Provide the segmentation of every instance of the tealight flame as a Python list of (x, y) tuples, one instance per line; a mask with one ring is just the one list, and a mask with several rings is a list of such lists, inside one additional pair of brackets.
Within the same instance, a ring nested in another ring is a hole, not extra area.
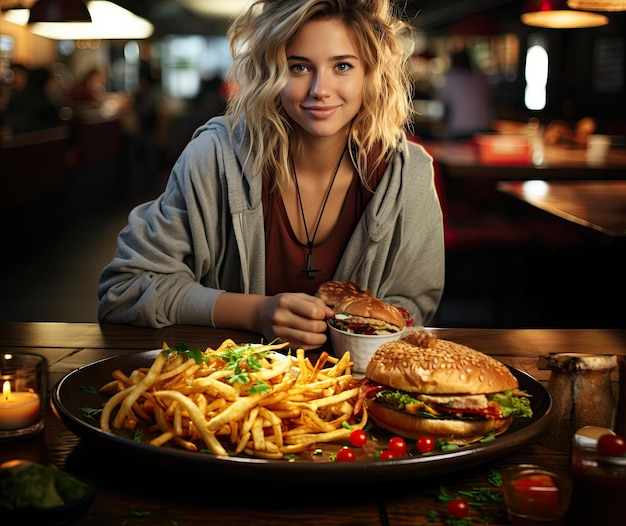
[(8, 401), (11, 400), (11, 388), (10, 383), (7, 379), (3, 384), (2, 393), (2, 397), (4, 401)]

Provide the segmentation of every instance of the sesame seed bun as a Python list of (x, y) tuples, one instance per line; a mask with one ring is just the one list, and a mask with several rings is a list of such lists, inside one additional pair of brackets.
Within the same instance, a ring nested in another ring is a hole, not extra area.
[(381, 345), (371, 358), (364, 375), (372, 381), (411, 393), (418, 393), (438, 395), (451, 394), (460, 395), (493, 393), (518, 388), (518, 381), (504, 364), (487, 355), (463, 345), (445, 340), (437, 339), (432, 347), (418, 347), (404, 340), (398, 340)]
[(513, 417), (501, 419), (493, 419), (469, 421), (446, 419), (439, 420), (417, 417), (408, 413), (396, 411), (370, 400), (367, 405), (369, 416), (378, 426), (391, 432), (407, 438), (416, 439), (425, 436), (445, 441), (451, 444), (466, 445), (480, 440), (492, 432), (496, 435), (503, 433), (509, 428), (513, 421)]
[(333, 280), (322, 283), (316, 291), (316, 295), (323, 300), (325, 304), (332, 308), (346, 299), (352, 297), (371, 297), (373, 296), (371, 292), (363, 288), (358, 284), (350, 281), (342, 280)]

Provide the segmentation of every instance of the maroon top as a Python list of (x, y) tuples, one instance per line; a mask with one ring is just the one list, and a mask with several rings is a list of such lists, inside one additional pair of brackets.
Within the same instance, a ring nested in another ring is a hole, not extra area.
[[(283, 292), (303, 292), (314, 295), (320, 284), (333, 278), (335, 270), (346, 246), (357, 224), (372, 196), (372, 192), (364, 188), (360, 183), (360, 179), (355, 174), (349, 187), (340, 215), (331, 235), (324, 241), (315, 243), (313, 250), (313, 268), (320, 269), (312, 280), (307, 275), (306, 269), (308, 246), (298, 241), (291, 226), (281, 195), (277, 192), (269, 192), (266, 182), (263, 185), (263, 200), (266, 243), (266, 295), (273, 295)], [(371, 182), (373, 191), (379, 182), (385, 167), (382, 165)]]

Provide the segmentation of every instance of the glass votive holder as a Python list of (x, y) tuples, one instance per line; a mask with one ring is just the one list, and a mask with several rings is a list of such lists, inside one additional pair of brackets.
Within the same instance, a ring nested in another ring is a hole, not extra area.
[(44, 427), (45, 405), (47, 391), (48, 371), (47, 359), (39, 354), (4, 352), (0, 355), (0, 442), (8, 442), (28, 438), (42, 431)]
[(554, 526), (561, 525), (570, 503), (572, 488), (571, 481), (567, 473), (542, 468), (536, 465), (527, 464), (512, 467), (502, 472), (502, 490), (509, 518), (513, 526)]

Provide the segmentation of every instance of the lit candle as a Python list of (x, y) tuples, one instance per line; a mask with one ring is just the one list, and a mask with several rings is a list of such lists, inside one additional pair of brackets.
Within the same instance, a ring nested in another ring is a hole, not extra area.
[(39, 420), (41, 406), (40, 397), (35, 393), (24, 391), (12, 392), (10, 383), (7, 379), (3, 384), (0, 399), (0, 430), (5, 430), (22, 429), (35, 424)]

